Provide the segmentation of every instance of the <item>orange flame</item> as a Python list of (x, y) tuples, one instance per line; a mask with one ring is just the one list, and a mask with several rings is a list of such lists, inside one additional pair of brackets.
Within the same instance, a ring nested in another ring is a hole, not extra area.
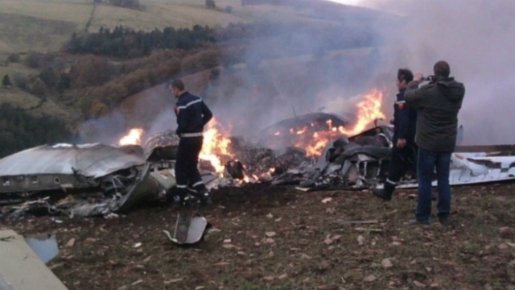
[(200, 159), (205, 160), (210, 162), (215, 169), (217, 173), (223, 173), (225, 168), (224, 164), (220, 158), (232, 159), (234, 156), (230, 151), (231, 140), (227, 137), (221, 131), (220, 126), (214, 117), (213, 120), (209, 122), (208, 127), (204, 134), (203, 146), (199, 156)]
[[(324, 131), (315, 132), (312, 136), (312, 138), (304, 138), (298, 139), (296, 146), (305, 149), (307, 157), (320, 156), (328, 143), (332, 140), (342, 135), (351, 136), (355, 135), (365, 130), (368, 125), (379, 119), (383, 119), (386, 117), (382, 112), (382, 107), (383, 93), (375, 88), (374, 90), (363, 96), (362, 100), (356, 104), (358, 110), (357, 115), (357, 121), (353, 126), (346, 128), (342, 126), (337, 127), (333, 127), (332, 120), (326, 120), (327, 129)], [(306, 128), (296, 131), (292, 128), (289, 133), (300, 135), (306, 133)]]
[(143, 129), (139, 128), (134, 128), (129, 130), (129, 132), (118, 141), (118, 145), (120, 146), (133, 145), (141, 145), (141, 137), (144, 131)]
[(380, 90), (374, 89), (369, 94), (365, 95), (363, 100), (357, 104), (358, 111), (357, 116), (357, 123), (351, 128), (347, 129), (340, 126), (338, 129), (342, 134), (349, 136), (355, 135), (361, 132), (371, 123), (378, 119), (383, 119), (386, 117), (382, 111), (382, 106), (383, 94)]

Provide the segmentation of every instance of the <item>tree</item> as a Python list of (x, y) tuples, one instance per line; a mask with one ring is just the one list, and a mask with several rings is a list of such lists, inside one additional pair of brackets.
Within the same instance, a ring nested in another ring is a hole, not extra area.
[(6, 76), (5, 74), (2, 80), (2, 84), (4, 87), (8, 87), (12, 86), (11, 79), (10, 81), (9, 75), (6, 74)]

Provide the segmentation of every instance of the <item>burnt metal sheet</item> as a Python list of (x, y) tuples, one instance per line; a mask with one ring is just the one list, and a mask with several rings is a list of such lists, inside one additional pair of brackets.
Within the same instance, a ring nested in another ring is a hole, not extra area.
[(53, 274), (27, 244), (22, 236), (11, 230), (0, 230), (0, 286), (8, 285), (7, 289), (24, 290), (43, 289), (64, 290), (68, 288)]
[(83, 145), (61, 144), (54, 145), (44, 145), (25, 150), (6, 157), (0, 160), (0, 176), (19, 176), (53, 174), (69, 174), (67, 175), (79, 174), (83, 176), (95, 178), (101, 177), (122, 169), (144, 164), (145, 161), (142, 156), (127, 153), (117, 148), (101, 144), (87, 144)]

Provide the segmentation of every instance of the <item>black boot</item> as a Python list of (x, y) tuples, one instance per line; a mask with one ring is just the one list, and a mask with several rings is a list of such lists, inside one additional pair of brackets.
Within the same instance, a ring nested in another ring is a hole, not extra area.
[(377, 188), (373, 189), (373, 194), (377, 197), (382, 199), (385, 201), (389, 201), (392, 199), (392, 195), (395, 188), (395, 185), (392, 184), (388, 182), (385, 182), (384, 184), (384, 188)]
[(196, 197), (199, 199), (201, 206), (208, 206), (212, 205), (212, 201), (208, 190), (207, 189), (204, 184), (200, 184), (194, 187), (194, 188), (196, 192)]
[(171, 187), (166, 193), (166, 202), (169, 204), (176, 206), (183, 206), (187, 197), (188, 193), (185, 189), (175, 187)]

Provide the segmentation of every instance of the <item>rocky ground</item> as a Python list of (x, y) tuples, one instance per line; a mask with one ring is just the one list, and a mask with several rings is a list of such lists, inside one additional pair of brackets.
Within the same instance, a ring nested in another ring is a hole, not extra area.
[(145, 205), (119, 218), (70, 219), (65, 217), (32, 217), (16, 222), (2, 222), (4, 226), (14, 229), (24, 235), (49, 232), (55, 233), (59, 241), (60, 255), (48, 265), (70, 289), (378, 289), (515, 289), (515, 183), (508, 183), (454, 188), (453, 219), (450, 226), (445, 227), (436, 222), (428, 226), (415, 226), (406, 224), (414, 215), (416, 190), (400, 190), (391, 202), (386, 203), (373, 197), (369, 191), (334, 191), (300, 192), (290, 187), (271, 187), (267, 185), (253, 185), (242, 188), (220, 190), (214, 193), (214, 207), (203, 212), (212, 226), (204, 241), (193, 247), (180, 247), (168, 241), (162, 230), (173, 230), (177, 210), (158, 204)]

